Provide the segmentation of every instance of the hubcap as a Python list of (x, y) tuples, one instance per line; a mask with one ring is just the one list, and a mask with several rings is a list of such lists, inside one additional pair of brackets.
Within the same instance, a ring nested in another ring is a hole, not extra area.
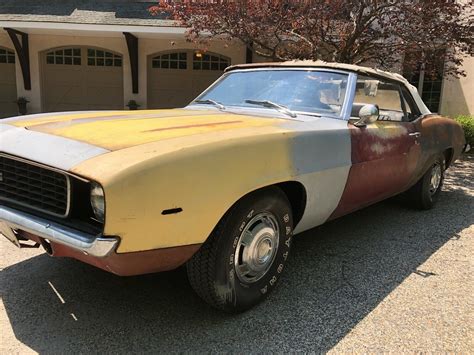
[(276, 217), (268, 212), (255, 215), (246, 225), (239, 238), (236, 249), (234, 260), (234, 265), (236, 274), (240, 281), (247, 283), (252, 283), (257, 281), (263, 277), (270, 268), (277, 253), (279, 240), (279, 228)]
[(439, 187), (440, 186), (442, 173), (441, 166), (438, 162), (433, 167), (431, 171), (430, 189), (430, 193), (431, 195), (435, 194)]

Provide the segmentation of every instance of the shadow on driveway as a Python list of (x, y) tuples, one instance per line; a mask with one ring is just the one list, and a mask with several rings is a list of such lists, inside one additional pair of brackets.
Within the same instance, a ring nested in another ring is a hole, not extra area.
[[(408, 276), (415, 272), (420, 278), (437, 276), (418, 267), (448, 241), (457, 239), (460, 231), (472, 224), (474, 197), (461, 188), (460, 184), (472, 183), (459, 176), (455, 178), (448, 177), (446, 187), (440, 202), (434, 210), (421, 212), (408, 209), (394, 201), (383, 202), (304, 233), (295, 238), (292, 258), (279, 286), (267, 301), (250, 311), (236, 316), (223, 315), (211, 309), (196, 297), (187, 282), (184, 268), (167, 273), (127, 278), (120, 278), (76, 261), (65, 259), (52, 259), (45, 255), (37, 256), (6, 268), (1, 272), (1, 293), (7, 313), (17, 339), (37, 352), (85, 352), (164, 352), (173, 351), (282, 352), (290, 350), (327, 351), (334, 346)], [(460, 172), (467, 179), (473, 176), (472, 164)], [(64, 299), (63, 305), (47, 283), (52, 283)]]

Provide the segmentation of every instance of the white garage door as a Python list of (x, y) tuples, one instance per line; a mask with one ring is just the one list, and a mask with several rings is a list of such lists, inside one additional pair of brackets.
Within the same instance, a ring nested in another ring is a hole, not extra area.
[(14, 52), (0, 47), (0, 118), (15, 116), (18, 114), (18, 108), (15, 102), (17, 98), (16, 80), (15, 71), (15, 56)]
[(47, 112), (55, 111), (82, 110), (123, 109), (123, 79), (122, 56), (102, 49), (78, 47), (69, 47), (46, 52), (42, 57), (42, 76), (43, 110)]
[(230, 59), (221, 55), (212, 53), (203, 53), (183, 50), (170, 53), (162, 53), (148, 57), (148, 108), (166, 108), (181, 107), (185, 106), (197, 96), (213, 82), (222, 75), (225, 68), (230, 65)]

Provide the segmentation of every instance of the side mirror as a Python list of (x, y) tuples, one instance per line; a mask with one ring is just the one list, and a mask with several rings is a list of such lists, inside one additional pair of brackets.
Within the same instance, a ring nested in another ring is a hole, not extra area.
[(369, 124), (373, 123), (377, 121), (379, 117), (379, 107), (376, 105), (371, 104), (367, 104), (362, 107), (359, 112), (359, 117), (360, 119), (356, 122), (354, 124), (355, 126), (360, 127), (364, 127)]

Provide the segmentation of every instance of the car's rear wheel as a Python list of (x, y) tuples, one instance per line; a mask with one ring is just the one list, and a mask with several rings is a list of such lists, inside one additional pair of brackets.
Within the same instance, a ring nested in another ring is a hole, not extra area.
[(262, 190), (245, 197), (230, 209), (218, 224), (206, 242), (187, 264), (188, 277), (193, 288), (199, 296), (212, 306), (218, 309), (229, 312), (239, 312), (250, 308), (263, 300), (273, 289), (279, 281), (289, 254), (293, 228), (293, 222), (290, 204), (285, 194), (278, 187)]
[(445, 160), (443, 156), (438, 156), (428, 170), (418, 182), (407, 192), (408, 196), (414, 207), (425, 210), (430, 209), (435, 205), (439, 198), (444, 180), (445, 164)]

